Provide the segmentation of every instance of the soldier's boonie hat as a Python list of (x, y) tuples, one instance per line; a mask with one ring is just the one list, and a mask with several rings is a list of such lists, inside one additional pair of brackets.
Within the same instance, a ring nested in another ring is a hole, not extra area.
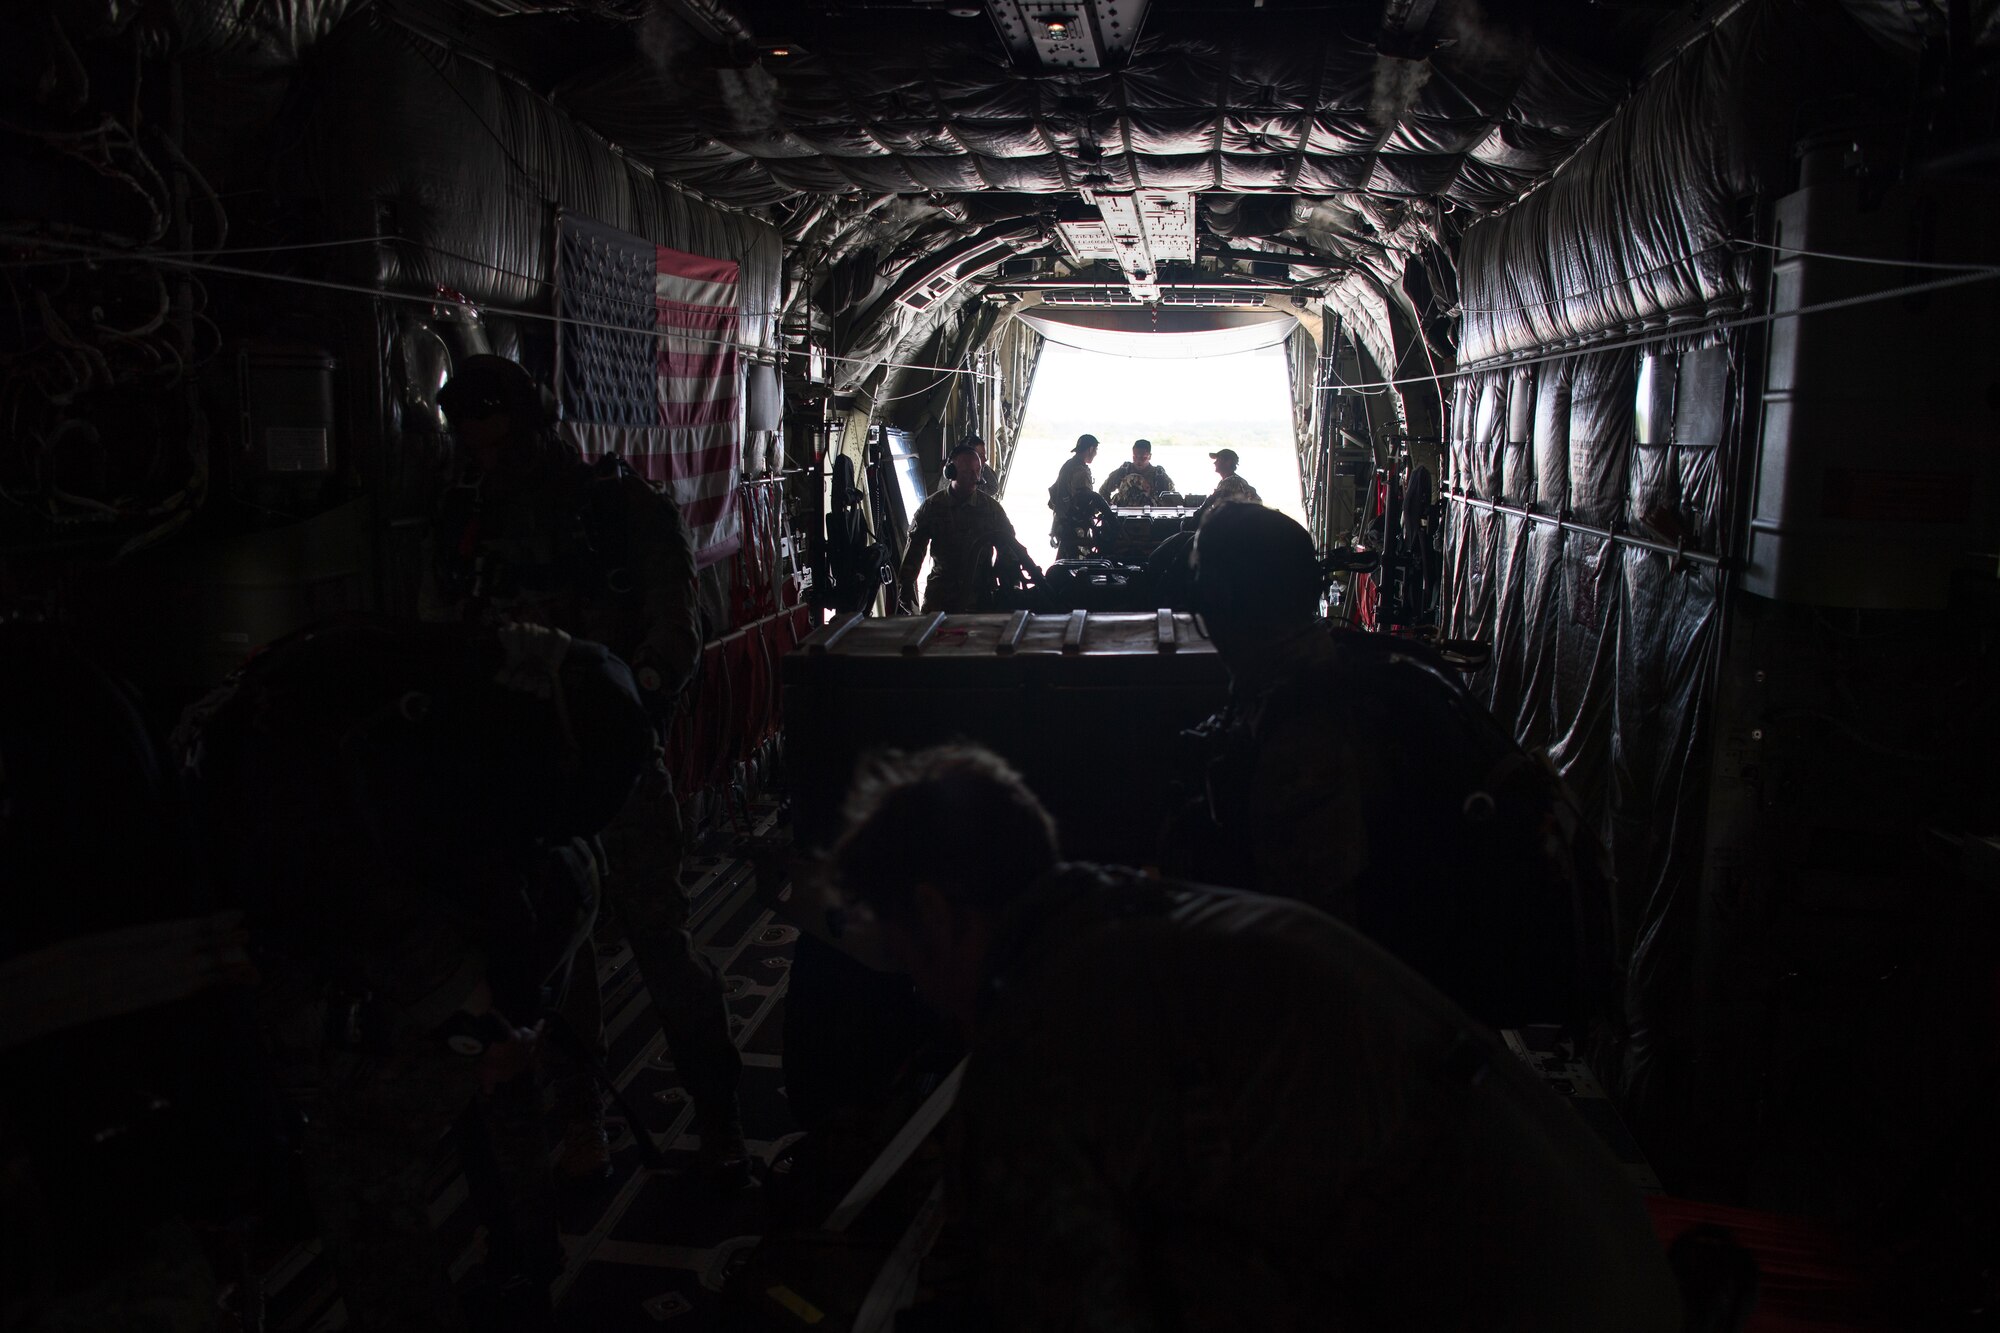
[(483, 354), (469, 357), (459, 364), (438, 395), (438, 405), (447, 415), (464, 420), (474, 420), (503, 412), (524, 421), (539, 422), (546, 416), (540, 389), (533, 377), (519, 364), (505, 357)]
[(1233, 465), (1239, 463), (1239, 456), (1233, 449), (1224, 448), (1207, 455), (1212, 459), (1225, 460)]

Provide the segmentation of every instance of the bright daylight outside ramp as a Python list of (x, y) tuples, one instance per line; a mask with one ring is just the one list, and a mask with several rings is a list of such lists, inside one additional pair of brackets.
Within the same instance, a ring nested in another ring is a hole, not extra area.
[[(1088, 350), (1055, 341), (1045, 348), (1024, 415), (1022, 433), (1002, 498), (1017, 534), (1039, 561), (1049, 555), (1047, 489), (1081, 433), (1097, 435), (1101, 445), (1091, 471), (1098, 484), (1130, 456), (1132, 441), (1142, 437), (1153, 443), (1153, 461), (1166, 469), (1181, 493), (1205, 495), (1217, 480), (1209, 453), (1229, 446), (1241, 455), (1240, 469), (1269, 505), (1298, 519), (1303, 515), (1283, 352), (1277, 346), (1227, 355), (1180, 355), (1167, 360), (1151, 348), (1183, 347), (1210, 334), (1096, 334), (1090, 335), (1138, 345), (1142, 350), (1129, 353)], [(1275, 323), (1289, 329), (1290, 318)]]

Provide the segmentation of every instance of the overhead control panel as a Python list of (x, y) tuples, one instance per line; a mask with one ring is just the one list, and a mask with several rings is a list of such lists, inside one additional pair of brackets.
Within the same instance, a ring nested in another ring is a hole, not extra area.
[(1193, 263), (1196, 255), (1195, 216), (1192, 191), (1141, 190), (1122, 194), (1083, 192), (1083, 200), (1097, 207), (1099, 218), (1057, 222), (1057, 228), (1067, 251), (1081, 263), (1105, 260), (1117, 263), (1126, 278), (1133, 298), (1144, 303), (1159, 301), (1158, 265), (1163, 262)]

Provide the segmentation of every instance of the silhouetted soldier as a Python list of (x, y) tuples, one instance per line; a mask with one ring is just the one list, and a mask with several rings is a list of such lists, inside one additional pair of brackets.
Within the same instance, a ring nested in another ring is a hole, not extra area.
[(1037, 579), (1041, 573), (1021, 546), (1002, 505), (978, 488), (981, 464), (973, 444), (957, 445), (949, 461), (950, 478), (946, 488), (923, 502), (914, 518), (898, 580), (904, 606), (916, 607), (916, 583), (927, 550), (931, 553), (932, 567), (920, 605), (924, 614), (974, 612), (990, 602), (1001, 571), (1021, 568)]
[(1151, 462), (1152, 444), (1147, 439), (1134, 440), (1130, 461), (1119, 464), (1099, 487), (1099, 493), (1114, 504), (1124, 505), (1156, 503), (1159, 496), (1174, 489), (1172, 479), (1164, 468)]
[(1077, 528), (1075, 505), (1078, 497), (1092, 490), (1091, 465), (1100, 444), (1092, 434), (1079, 435), (1071, 458), (1065, 461), (1049, 491), (1049, 503), (1054, 515), (1052, 524), (1051, 539), (1059, 559), (1076, 558), (1082, 549)]
[(1261, 504), (1261, 497), (1254, 487), (1238, 473), (1239, 457), (1234, 449), (1224, 448), (1209, 455), (1214, 462), (1214, 469), (1219, 479), (1211, 493), (1212, 500), (1218, 503), (1228, 501), (1244, 501)]
[(1480, 1330), (1663, 1333), (1680, 1328), (1678, 1291), (1635, 1191), (1591, 1129), (1529, 1071), (1414, 973), (1345, 925), (1296, 902), (1152, 881), (1133, 872), (1057, 866), (1054, 824), (1017, 775), (987, 751), (953, 746), (881, 762), (859, 787), (833, 861), (843, 890), (870, 910), (925, 1001), (956, 1020), (969, 1045), (950, 1184), (974, 1273), (954, 1326), (1006, 1329)]
[[(467, 457), (468, 483), (450, 492), (434, 525), (423, 610), (426, 619), (520, 621), (552, 625), (603, 643), (628, 663), (657, 719), (662, 719), (698, 667), (702, 646), (692, 539), (675, 504), (612, 456), (587, 465), (551, 434), (541, 389), (519, 365), (502, 357), (470, 357), (440, 392), (440, 402)], [(663, 759), (657, 756), (631, 800), (603, 837), (610, 862), (605, 893), (628, 937), (678, 1070), (694, 1103), (704, 1169), (740, 1176), (747, 1167), (736, 1097), (742, 1062), (729, 1033), (721, 980), (691, 939), (681, 867), (685, 852), (682, 816)], [(609, 1164), (599, 1112), (586, 1118), (569, 1145), (567, 1173), (592, 1174)], [(577, 979), (579, 1007), (568, 1009), (580, 1026), (599, 1027), (594, 966)]]
[(1228, 707), (1207, 725), (1206, 792), (1219, 841), (1195, 867), (1200, 874), (1240, 886), (1299, 898), (1354, 925), (1408, 963), (1476, 1017), (1497, 1025), (1592, 1018), (1611, 1001), (1608, 886), (1601, 847), (1580, 822), (1574, 800), (1546, 762), (1529, 756), (1460, 685), (1411, 641), (1329, 630), (1316, 619), (1322, 579), (1311, 539), (1295, 521), (1262, 505), (1228, 504), (1208, 514), (1195, 542), (1196, 601), (1232, 679)]
[[(273, 645), (188, 715), (180, 745), (199, 783), (217, 875), (243, 904), (257, 948), (258, 1002), (281, 1084), (305, 1113), (300, 1166), (352, 1327), (372, 1333), (444, 1333), (466, 1327), (546, 1328), (550, 1286), (561, 1264), (539, 1091), (530, 1071), (540, 1040), (540, 1017), (596, 914), (597, 867), (585, 841), (624, 805), (652, 751), (651, 726), (626, 667), (602, 649), (543, 626), (469, 627), (341, 623)], [(446, 1253), (428, 1221), (437, 1144), (455, 1128), (504, 1296), (478, 1316), (460, 1311)]]

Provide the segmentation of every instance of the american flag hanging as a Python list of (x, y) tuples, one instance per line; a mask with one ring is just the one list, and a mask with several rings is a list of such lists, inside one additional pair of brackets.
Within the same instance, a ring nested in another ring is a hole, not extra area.
[(617, 451), (648, 479), (667, 486), (692, 531), (699, 564), (710, 564), (736, 552), (742, 541), (734, 488), (742, 438), (738, 263), (674, 250), (590, 220), (565, 216), (559, 222), (557, 252), (558, 384), (563, 434), (589, 458)]

